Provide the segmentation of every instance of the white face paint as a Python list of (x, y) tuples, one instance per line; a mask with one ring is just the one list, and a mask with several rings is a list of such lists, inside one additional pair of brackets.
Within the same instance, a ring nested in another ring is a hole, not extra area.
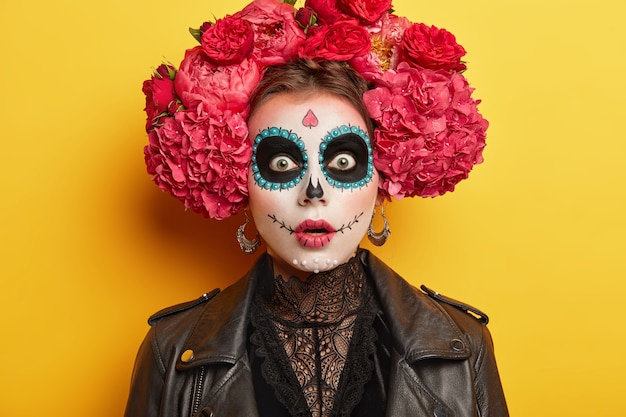
[(334, 95), (320, 94), (303, 99), (295, 94), (283, 93), (271, 97), (257, 108), (247, 123), (254, 146), (253, 161), (248, 180), (250, 211), (260, 235), (266, 243), (268, 252), (273, 257), (275, 272), (303, 277), (309, 273), (329, 270), (348, 261), (354, 254), (368, 227), (377, 198), (379, 178), (374, 166), (365, 122), (357, 110), (347, 101)]

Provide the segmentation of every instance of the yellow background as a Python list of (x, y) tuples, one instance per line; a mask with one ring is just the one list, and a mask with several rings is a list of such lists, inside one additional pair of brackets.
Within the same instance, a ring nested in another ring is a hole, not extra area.
[[(244, 1), (161, 0), (53, 1), (1, 1), (0, 6), (0, 189), (2, 246), (0, 252), (0, 416), (121, 416), (136, 350), (147, 329), (146, 317), (161, 307), (190, 299), (214, 287), (227, 285), (244, 273), (254, 259), (239, 253), (234, 234), (241, 217), (221, 222), (205, 220), (160, 191), (150, 182), (143, 165), (144, 125), (142, 82), (165, 59), (178, 64), (185, 48), (196, 45), (186, 28), (240, 9)], [(512, 416), (564, 416), (623, 415), (626, 366), (626, 271), (624, 250), (626, 185), (624, 116), (626, 41), (623, 0), (430, 1), (395, 0), (397, 14), (451, 30), (468, 51), (468, 77), (483, 101), (481, 110), (490, 121), (486, 159), (454, 193), (437, 199), (404, 200), (387, 206), (393, 233), (389, 243), (375, 252), (416, 285), (422, 283), (488, 311), (504, 388)]]

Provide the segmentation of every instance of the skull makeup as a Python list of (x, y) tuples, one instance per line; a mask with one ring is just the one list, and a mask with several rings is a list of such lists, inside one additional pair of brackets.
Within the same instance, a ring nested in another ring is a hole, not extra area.
[(306, 95), (306, 99), (294, 93), (281, 93), (273, 96), (258, 106), (248, 122), (249, 130), (254, 137), (252, 166), (248, 178), (250, 210), (259, 233), (266, 243), (268, 252), (274, 260), (275, 268), (292, 275), (305, 276), (299, 271), (308, 273), (329, 270), (348, 261), (354, 254), (368, 227), (378, 195), (378, 174), (373, 165), (372, 151), (363, 118), (348, 101), (331, 94)]

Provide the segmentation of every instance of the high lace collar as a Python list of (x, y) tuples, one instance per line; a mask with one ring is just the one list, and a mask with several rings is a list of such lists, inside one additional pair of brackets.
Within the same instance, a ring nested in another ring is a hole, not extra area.
[(290, 323), (294, 325), (306, 326), (325, 325), (336, 323), (357, 312), (362, 303), (362, 296), (365, 283), (365, 271), (358, 255), (352, 258), (346, 263), (338, 266), (331, 270), (310, 275), (307, 280), (303, 281), (293, 276), (285, 280), (282, 276), (273, 277), (273, 273), (267, 274), (263, 292), (263, 307), (277, 320)]

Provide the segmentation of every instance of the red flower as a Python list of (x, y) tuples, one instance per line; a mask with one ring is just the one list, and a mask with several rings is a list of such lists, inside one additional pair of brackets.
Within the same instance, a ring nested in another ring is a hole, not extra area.
[(316, 23), (317, 19), (317, 15), (315, 11), (308, 7), (303, 7), (298, 9), (295, 15), (295, 19), (302, 29), (306, 29), (310, 26)]
[(214, 23), (209, 21), (206, 21), (201, 25), (199, 29), (200, 33), (203, 33), (209, 29)]
[(337, 0), (306, 0), (305, 7), (315, 10), (319, 24), (329, 25), (341, 20), (353, 20), (350, 16), (342, 12), (338, 7)]
[(366, 23), (375, 23), (384, 13), (388, 13), (392, 6), (392, 0), (337, 0), (337, 7), (349, 15), (357, 18)]
[(176, 72), (175, 68), (169, 65), (161, 64), (156, 70), (153, 76), (148, 80), (144, 81), (142, 90), (146, 97), (146, 105), (145, 109), (147, 116), (146, 130), (150, 131), (158, 118), (168, 113), (168, 109), (176, 99), (173, 79)]
[(426, 25), (419, 23), (411, 26), (404, 33), (402, 44), (403, 54), (408, 63), (426, 68), (450, 70), (460, 72), (466, 70), (466, 65), (461, 59), (466, 53), (463, 47), (457, 43), (454, 35), (444, 29), (439, 29), (433, 26), (429, 27)]
[(462, 60), (465, 52), (450, 32), (421, 24), (411, 24), (407, 19), (390, 14), (391, 0), (308, 0), (298, 12), (285, 0), (255, 0), (241, 11), (190, 32), (202, 45), (187, 51), (178, 71), (173, 66), (161, 65), (143, 87), (146, 98), (147, 127), (149, 142), (144, 151), (147, 168), (154, 182), (184, 203), (186, 207), (211, 218), (222, 219), (236, 213), (247, 205), (247, 176), (252, 152), (246, 121), (249, 111), (249, 100), (267, 66), (283, 64), (297, 56), (321, 60), (346, 61), (373, 86), (362, 97), (375, 124), (373, 143), (374, 164), (381, 175), (380, 190), (387, 197), (437, 196), (452, 190), (459, 181), (467, 177), (474, 165), (481, 162), (488, 122), (479, 114), (467, 80), (459, 73), (466, 68)]
[(299, 45), (305, 38), (304, 31), (296, 21), (294, 15), (294, 9), (291, 5), (274, 0), (256, 0), (234, 15), (251, 23), (255, 36), (254, 48), (252, 52), (253, 59), (262, 66), (276, 65), (285, 63), (295, 56)]
[(369, 35), (366, 29), (356, 24), (346, 21), (341, 21), (327, 26), (317, 27), (314, 32), (312, 27), (309, 31), (311, 35), (301, 47), (299, 51), (299, 56), (305, 58), (321, 59), (341, 61), (346, 61), (358, 56), (362, 56), (368, 53), (370, 49), (370, 42)]
[(182, 103), (172, 116), (165, 116), (149, 135), (149, 144), (144, 151), (148, 171), (157, 185), (183, 202), (186, 207), (211, 218), (222, 219), (238, 212), (247, 204), (247, 174), (252, 152), (248, 137), (248, 129), (245, 120), (248, 113), (250, 96), (262, 76), (256, 62), (245, 58), (236, 65), (216, 65), (210, 60), (202, 46), (187, 51), (175, 78), (174, 87)]
[(217, 21), (212, 25), (206, 29), (202, 35), (202, 46), (208, 58), (217, 65), (226, 65), (237, 64), (247, 57), (254, 45), (254, 34), (251, 24), (244, 20), (233, 17), (227, 17)]

